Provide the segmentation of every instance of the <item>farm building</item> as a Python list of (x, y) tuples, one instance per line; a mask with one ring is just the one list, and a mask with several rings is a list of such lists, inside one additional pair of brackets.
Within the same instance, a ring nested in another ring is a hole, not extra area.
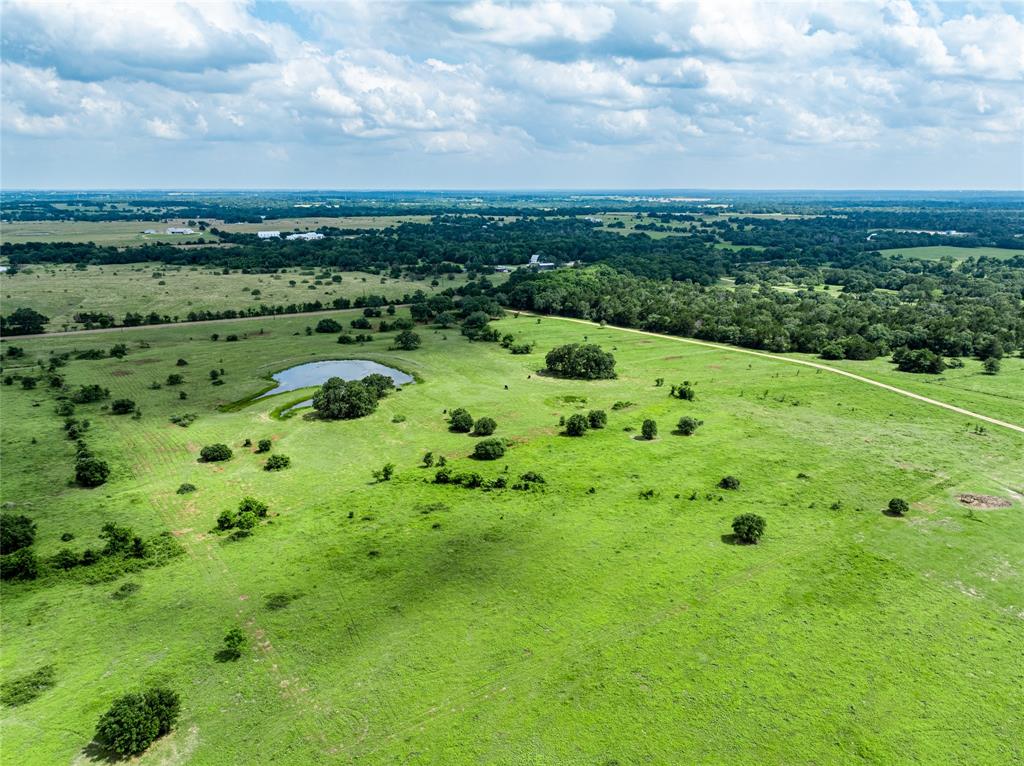
[(546, 262), (540, 261), (541, 255), (540, 253), (534, 253), (530, 258), (528, 265), (529, 268), (544, 269), (550, 269), (555, 268), (556, 264), (553, 262)]
[(280, 238), (280, 231), (258, 231), (257, 234), (259, 239), (265, 239)]
[(296, 233), (287, 235), (286, 240), (303, 240), (308, 241), (324, 239), (324, 235), (318, 232), (306, 232), (302, 233)]
[(171, 235), (190, 235), (194, 233), (194, 231), (192, 228), (182, 227), (166, 227), (166, 234)]

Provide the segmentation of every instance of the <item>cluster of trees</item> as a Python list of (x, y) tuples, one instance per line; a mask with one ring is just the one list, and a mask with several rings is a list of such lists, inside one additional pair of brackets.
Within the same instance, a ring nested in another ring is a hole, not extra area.
[(493, 435), (497, 428), (497, 423), (493, 418), (485, 417), (475, 420), (465, 408), (455, 408), (449, 412), (449, 430), (455, 433), (466, 433), (480, 437)]
[(237, 509), (233, 511), (224, 510), (217, 518), (217, 529), (224, 531), (235, 529), (247, 532), (255, 527), (261, 519), (266, 517), (270, 511), (267, 504), (255, 498), (246, 496), (240, 502)]
[(603, 410), (596, 409), (590, 411), (586, 414), (576, 413), (572, 415), (564, 421), (564, 432), (567, 436), (578, 437), (583, 436), (590, 429), (602, 429), (606, 427), (607, 423), (607, 413)]
[(375, 411), (379, 401), (395, 388), (393, 380), (385, 375), (374, 373), (360, 380), (346, 381), (338, 377), (329, 378), (313, 395), (313, 407), (320, 418), (331, 420), (342, 419), (353, 419), (366, 416)]
[(548, 352), (545, 357), (547, 373), (560, 377), (587, 380), (615, 378), (615, 357), (609, 352), (602, 351), (596, 344), (580, 344), (574, 343), (557, 347)]
[(95, 733), (95, 739), (123, 757), (141, 754), (158, 738), (170, 732), (176, 722), (180, 712), (180, 699), (177, 693), (164, 687), (155, 686), (138, 693), (131, 693), (118, 698), (100, 718)]

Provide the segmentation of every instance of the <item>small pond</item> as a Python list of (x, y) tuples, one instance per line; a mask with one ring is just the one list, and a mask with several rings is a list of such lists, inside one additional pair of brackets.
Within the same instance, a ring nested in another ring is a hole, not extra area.
[[(301, 364), (276, 373), (272, 377), (277, 383), (276, 387), (256, 398), (262, 398), (294, 390), (321, 385), (333, 376), (348, 380), (359, 380), (376, 373), (390, 377), (397, 386), (407, 385), (414, 382), (413, 377), (399, 370), (368, 360), (331, 360)], [(294, 405), (289, 410), (311, 405), (312, 398)]]

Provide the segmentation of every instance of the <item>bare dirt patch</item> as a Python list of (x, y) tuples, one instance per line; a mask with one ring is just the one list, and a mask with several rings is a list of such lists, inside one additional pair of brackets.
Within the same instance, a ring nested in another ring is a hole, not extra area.
[(958, 496), (958, 500), (963, 504), (971, 508), (987, 510), (990, 509), (1007, 508), (1012, 506), (1012, 502), (1004, 498), (988, 495), (984, 495), (967, 493)]
[(131, 371), (118, 369), (113, 371), (111, 375), (115, 377), (123, 377), (128, 376), (133, 374)]

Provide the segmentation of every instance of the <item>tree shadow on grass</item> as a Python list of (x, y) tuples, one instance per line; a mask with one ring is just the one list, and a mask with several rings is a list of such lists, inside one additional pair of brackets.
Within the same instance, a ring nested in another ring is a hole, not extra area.
[(725, 534), (720, 536), (721, 541), (727, 545), (744, 546), (756, 545), (756, 543), (752, 543), (741, 540), (737, 535), (733, 533)]
[(888, 508), (883, 508), (881, 512), (884, 515), (888, 517), (897, 519), (904, 518), (906, 514), (897, 513), (893, 511)]
[(86, 747), (82, 749), (81, 753), (89, 762), (96, 763), (105, 763), (109, 764), (121, 762), (126, 759), (103, 744), (93, 740)]
[(225, 648), (222, 648), (213, 655), (216, 662), (223, 663), (237, 661), (241, 656), (240, 652)]

